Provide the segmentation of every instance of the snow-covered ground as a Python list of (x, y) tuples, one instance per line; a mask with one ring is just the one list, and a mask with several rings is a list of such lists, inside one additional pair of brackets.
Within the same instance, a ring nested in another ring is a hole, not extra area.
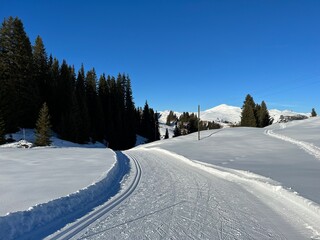
[[(78, 208), (85, 209), (86, 215), (49, 236), (48, 239), (208, 239), (320, 239), (320, 151), (320, 138), (316, 135), (320, 128), (320, 118), (311, 118), (307, 120), (276, 124), (263, 129), (247, 128), (226, 128), (201, 132), (201, 140), (197, 141), (197, 133), (185, 136), (146, 144), (124, 152), (117, 152), (117, 162), (123, 169), (122, 174), (127, 173), (130, 159), (130, 173), (121, 184), (117, 194), (100, 206), (92, 210), (85, 208), (85, 204), (77, 204)], [(24, 211), (16, 214), (13, 221), (7, 216), (0, 217), (0, 238), (9, 238), (13, 236), (36, 238), (53, 232), (42, 226), (33, 225), (26, 233), (19, 232), (19, 218), (24, 225), (29, 222), (25, 218), (30, 212)], [(40, 211), (38, 219), (49, 217), (67, 201), (59, 201), (54, 206), (54, 211), (46, 207), (46, 212)], [(19, 149), (19, 151), (36, 151), (50, 151), (55, 149)], [(86, 199), (89, 195), (79, 191), (79, 195)], [(95, 193), (90, 196), (98, 196), (94, 199), (99, 199), (103, 196)], [(10, 229), (14, 232), (10, 236), (5, 229)], [(62, 228), (64, 224), (54, 224), (56, 231), (58, 225)], [(80, 148), (73, 148), (75, 156)], [(91, 163), (87, 160), (88, 168)], [(68, 169), (61, 167), (61, 171)], [(106, 176), (106, 182), (110, 182)]]
[[(115, 194), (119, 189), (119, 179), (128, 172), (128, 167), (117, 161), (116, 153), (99, 143), (82, 145), (76, 144), (52, 137), (52, 146), (48, 147), (21, 148), (21, 142), (26, 146), (30, 146), (30, 142), (35, 140), (33, 130), (28, 129), (11, 135), (13, 138), (20, 141), (0, 146), (0, 190), (1, 194), (0, 201), (0, 239), (13, 239), (30, 231), (35, 232), (39, 227), (49, 224), (56, 225), (52, 228), (61, 227), (69, 221), (72, 221), (86, 213), (94, 207), (102, 203)], [(31, 237), (36, 238), (47, 235), (49, 231), (45, 231)]]
[(1, 148), (0, 163), (1, 166), (0, 171), (0, 192), (2, 193), (1, 200), (0, 216), (3, 216), (10, 212), (26, 210), (35, 205), (48, 202), (53, 199), (59, 198), (75, 192), (101, 180), (105, 177), (107, 173), (115, 164), (115, 153), (108, 149), (96, 148), (98, 149), (76, 148), (33, 148), (29, 149), (19, 148)]
[[(307, 141), (307, 133), (302, 133), (303, 129), (308, 129), (315, 136), (308, 139), (317, 140), (315, 132), (320, 128), (320, 118), (314, 118), (308, 120), (284, 124), (276, 124), (265, 129), (241, 128), (231, 128), (202, 132), (202, 139), (198, 142), (195, 134), (147, 144), (125, 152), (132, 159), (137, 159), (141, 166), (141, 174), (139, 182), (132, 194), (115, 209), (80, 231), (76, 231), (75, 239), (177, 239), (320, 239), (320, 193), (318, 184), (320, 162), (316, 154), (316, 146), (310, 150), (303, 148)], [(290, 139), (285, 138), (285, 131), (291, 131)], [(299, 144), (291, 142), (294, 136)]]

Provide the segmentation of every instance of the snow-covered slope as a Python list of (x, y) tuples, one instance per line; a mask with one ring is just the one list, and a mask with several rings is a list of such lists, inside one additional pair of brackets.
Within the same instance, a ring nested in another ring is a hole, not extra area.
[(223, 104), (204, 111), (200, 113), (200, 116), (202, 120), (220, 122), (228, 122), (234, 124), (240, 122), (241, 110), (241, 108), (232, 106), (229, 106), (225, 104)]
[(302, 115), (308, 117), (310, 117), (310, 113), (302, 113), (294, 112), (290, 110), (285, 110), (281, 111), (276, 109), (270, 109), (269, 112), (270, 118), (271, 116), (274, 120), (274, 124), (275, 123), (279, 122), (281, 114), (283, 116), (293, 116)]
[[(117, 152), (117, 164), (123, 164), (130, 160), (130, 174), (119, 185), (115, 196), (89, 213), (86, 200), (93, 199), (105, 201), (103, 191), (109, 178), (101, 178), (97, 175), (97, 182), (82, 191), (51, 201), (51, 205), (37, 205), (27, 211), (18, 212), (0, 217), (0, 239), (24, 238), (37, 239), (47, 236), (55, 227), (64, 225), (49, 224), (55, 218), (65, 224), (67, 219), (72, 220), (69, 215), (82, 210), (86, 215), (52, 235), (48, 239), (212, 239), (320, 239), (320, 186), (316, 183), (320, 182), (320, 139), (318, 133), (320, 129), (320, 118), (311, 118), (307, 120), (276, 124), (263, 129), (251, 128), (227, 128), (201, 132), (201, 140), (197, 141), (197, 134), (194, 134), (146, 144), (124, 152)], [(34, 149), (33, 158), (21, 158), (19, 163), (12, 158), (5, 165), (10, 171), (2, 170), (8, 178), (14, 171), (14, 165), (32, 163), (36, 164), (37, 149)], [(11, 156), (10, 151), (29, 151), (33, 149), (24, 149), (0, 148), (4, 161)], [(69, 148), (77, 156), (84, 155), (80, 148)], [(38, 148), (48, 153), (42, 153), (45, 159), (50, 151), (58, 148)], [(14, 184), (19, 184), (19, 174), (13, 174)], [(91, 161), (87, 161), (87, 172), (90, 172)], [(42, 174), (41, 181), (46, 182), (47, 174)], [(69, 181), (63, 174), (61, 179), (65, 184)], [(61, 167), (61, 171), (69, 172), (70, 168)], [(96, 156), (104, 160), (105, 156)], [(59, 155), (58, 150), (54, 155)]]
[[(265, 129), (245, 128), (227, 128), (202, 132), (202, 138), (198, 142), (196, 134), (146, 144), (125, 152), (133, 160), (138, 161), (141, 166), (141, 174), (139, 182), (131, 196), (116, 209), (81, 231), (76, 231), (73, 239), (215, 239), (238, 239), (242, 240), (253, 239), (320, 239), (320, 186), (312, 183), (320, 182), (320, 155), (317, 154), (320, 150), (317, 146), (312, 145), (319, 130), (320, 119), (315, 118), (304, 121), (276, 124)], [(305, 133), (301, 133), (301, 128), (311, 128)], [(291, 137), (286, 137), (285, 133), (290, 133)], [(308, 134), (312, 135), (307, 143)]]

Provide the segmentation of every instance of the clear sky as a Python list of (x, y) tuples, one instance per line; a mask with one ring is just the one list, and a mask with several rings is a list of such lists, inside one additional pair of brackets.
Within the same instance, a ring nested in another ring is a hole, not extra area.
[(83, 62), (86, 71), (94, 67), (98, 75), (103, 73), (116, 76), (119, 72), (129, 74), (132, 81), (133, 93), (136, 106), (143, 106), (146, 100), (155, 110), (196, 111), (199, 103), (202, 109), (208, 109), (223, 103), (241, 107), (246, 94), (250, 93), (256, 102), (265, 101), (269, 109), (276, 108), (282, 110), (287, 109), (303, 112), (310, 112), (313, 106), (320, 112), (320, 0), (118, 0), (110, 1), (58, 0), (52, 1), (0, 0), (0, 21), (10, 16), (17, 16), (23, 21), (25, 29), (33, 45), (36, 35), (42, 36), (47, 52), (60, 60), (64, 59), (78, 70)]

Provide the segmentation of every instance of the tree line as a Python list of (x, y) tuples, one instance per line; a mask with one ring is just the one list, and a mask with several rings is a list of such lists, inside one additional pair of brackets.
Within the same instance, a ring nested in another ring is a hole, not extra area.
[[(221, 128), (221, 125), (218, 124), (213, 121), (201, 121), (197, 115), (193, 113), (184, 112), (180, 115), (179, 119), (173, 111), (170, 111), (167, 117), (166, 121), (166, 125), (170, 126), (171, 125), (175, 125), (174, 133), (174, 137), (185, 135), (196, 132), (199, 130), (202, 131), (202, 130), (217, 129)], [(169, 137), (166, 130), (165, 139)]]
[(9, 17), (3, 21), (0, 32), (0, 141), (4, 142), (2, 133), (11, 133), (23, 128), (34, 128), (39, 115), (40, 108), (45, 102), (49, 112), (52, 129), (63, 139), (78, 143), (101, 141), (113, 149), (127, 149), (135, 145), (137, 132), (151, 141), (157, 139), (157, 133), (156, 115), (146, 102), (145, 109), (136, 108), (133, 99), (131, 80), (128, 75), (119, 73), (116, 77), (103, 74), (98, 77), (94, 68), (85, 71), (83, 64), (78, 71), (64, 60), (60, 63), (56, 58), (47, 55), (44, 44), (40, 36), (36, 37), (33, 47), (24, 29), (22, 21), (18, 18)]

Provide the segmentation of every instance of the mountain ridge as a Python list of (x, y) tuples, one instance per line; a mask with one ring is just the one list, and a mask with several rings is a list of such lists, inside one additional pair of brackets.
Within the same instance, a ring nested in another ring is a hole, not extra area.
[[(200, 112), (200, 116), (201, 120), (209, 121), (213, 121), (218, 123), (222, 123), (235, 124), (239, 123), (241, 119), (241, 111), (242, 111), (240, 107), (233, 106), (225, 104), (221, 104), (214, 107)], [(284, 116), (292, 116), (301, 115), (309, 117), (311, 113), (300, 113), (289, 110), (270, 109), (269, 112), (270, 116), (274, 119), (273, 123), (279, 122), (281, 115)], [(164, 111), (160, 111), (159, 114), (160, 114), (159, 121), (161, 123), (166, 123), (166, 120), (170, 110), (166, 110)], [(178, 118), (182, 113), (180, 112), (174, 112), (177, 116)], [(194, 113), (198, 114), (195, 112), (191, 112), (189, 113)]]

